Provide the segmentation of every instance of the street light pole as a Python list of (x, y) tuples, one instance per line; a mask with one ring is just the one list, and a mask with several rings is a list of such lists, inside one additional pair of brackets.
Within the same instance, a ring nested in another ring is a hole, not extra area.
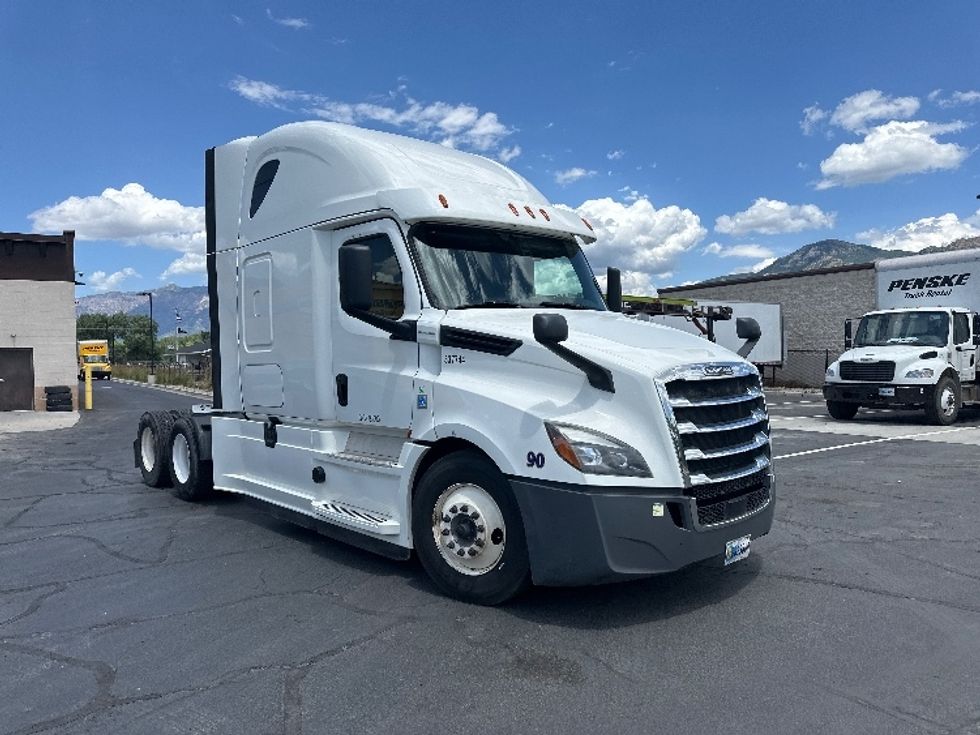
[[(152, 292), (146, 291), (144, 292), (140, 292), (140, 295), (147, 296), (149, 300), (150, 330), (150, 368), (149, 375), (155, 377), (155, 323), (153, 319), (153, 296)], [(156, 382), (154, 381), (148, 380), (148, 382)]]

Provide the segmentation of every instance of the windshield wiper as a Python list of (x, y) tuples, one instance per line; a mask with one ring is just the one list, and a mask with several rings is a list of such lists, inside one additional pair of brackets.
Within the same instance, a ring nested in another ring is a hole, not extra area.
[(486, 301), (472, 304), (466, 304), (455, 307), (456, 310), (472, 309), (479, 308), (526, 308), (524, 305), (512, 302), (500, 301)]
[(578, 303), (554, 301), (543, 301), (537, 304), (537, 307), (554, 308), (563, 308), (581, 310), (592, 310), (592, 308)]

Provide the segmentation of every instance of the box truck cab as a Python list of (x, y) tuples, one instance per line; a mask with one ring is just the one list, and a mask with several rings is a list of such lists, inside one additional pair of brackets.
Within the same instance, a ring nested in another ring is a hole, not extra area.
[(207, 152), (208, 279), (211, 292), (214, 404), (189, 416), (144, 414), (134, 446), (135, 460), (149, 484), (172, 482), (181, 498), (198, 499), (211, 487), (251, 496), (322, 532), (399, 559), (415, 553), (441, 591), (480, 604), (502, 602), (532, 582), (545, 585), (587, 584), (668, 572), (708, 558), (737, 562), (772, 524), (773, 494), (768, 418), (757, 370), (735, 354), (697, 337), (633, 319), (607, 307), (580, 244), (595, 240), (591, 225), (566, 208), (553, 205), (523, 178), (499, 163), (436, 145), (338, 124), (296, 123)]
[(92, 379), (111, 379), (112, 369), (109, 359), (109, 348), (107, 340), (80, 340), (78, 344), (78, 374), (79, 380), (84, 380), (86, 368), (92, 371)]
[(955, 422), (962, 404), (980, 402), (978, 390), (977, 353), (980, 337), (980, 274), (975, 274), (980, 262), (980, 250), (963, 250), (930, 255), (904, 257), (876, 263), (877, 299), (879, 309), (862, 316), (855, 331), (851, 323), (845, 324), (845, 353), (827, 369), (824, 391), (829, 414), (837, 419), (852, 419), (861, 406), (884, 406), (923, 409), (931, 422), (944, 426)]

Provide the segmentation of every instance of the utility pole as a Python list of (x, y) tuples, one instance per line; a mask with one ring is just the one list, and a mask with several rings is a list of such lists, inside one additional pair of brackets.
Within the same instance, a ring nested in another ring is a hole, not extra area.
[(149, 383), (155, 383), (155, 323), (153, 319), (153, 292), (145, 291), (139, 295), (148, 296), (149, 300), (150, 328), (150, 367), (148, 379)]
[(175, 308), (174, 312), (175, 314), (175, 318), (174, 349), (174, 360), (175, 366), (178, 362), (178, 337), (181, 332), (180, 324), (182, 320), (178, 310)]

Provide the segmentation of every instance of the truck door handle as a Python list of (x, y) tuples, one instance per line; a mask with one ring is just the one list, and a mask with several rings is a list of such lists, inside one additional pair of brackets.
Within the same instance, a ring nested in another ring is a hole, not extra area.
[(346, 407), (348, 404), (348, 376), (345, 374), (338, 374), (335, 379), (336, 383), (337, 400), (340, 406)]

